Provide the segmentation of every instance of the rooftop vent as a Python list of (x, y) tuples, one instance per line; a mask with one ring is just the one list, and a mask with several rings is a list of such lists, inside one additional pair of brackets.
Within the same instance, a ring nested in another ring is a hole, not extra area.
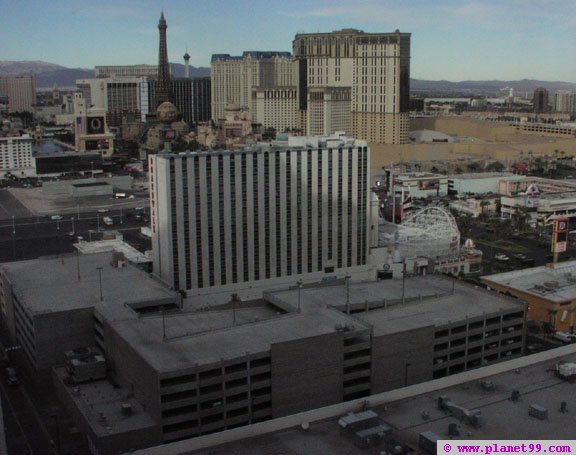
[(550, 290), (558, 289), (559, 285), (558, 281), (548, 281), (543, 283), (544, 288)]

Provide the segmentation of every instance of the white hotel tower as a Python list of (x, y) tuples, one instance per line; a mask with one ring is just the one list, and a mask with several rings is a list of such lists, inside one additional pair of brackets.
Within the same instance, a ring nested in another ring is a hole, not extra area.
[[(289, 145), (268, 145), (241, 151), (188, 152), (180, 154), (162, 153), (149, 157), (153, 259), (155, 275), (177, 290), (208, 290), (216, 285), (221, 290), (247, 288), (249, 283), (270, 284), (295, 281), (300, 278), (315, 279), (368, 272), (369, 230), (369, 181), (368, 174), (369, 152), (366, 142), (343, 137), (321, 138), (290, 138)], [(296, 147), (292, 141), (301, 142)]]

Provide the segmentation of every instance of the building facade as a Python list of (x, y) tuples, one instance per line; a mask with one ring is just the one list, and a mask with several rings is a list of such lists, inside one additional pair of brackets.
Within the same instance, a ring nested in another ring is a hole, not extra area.
[(294, 63), (290, 53), (286, 52), (271, 52), (247, 51), (241, 56), (231, 56), (227, 54), (216, 54), (212, 56), (211, 65), (211, 81), (212, 87), (211, 98), (212, 120), (218, 123), (224, 116), (224, 111), (227, 105), (231, 103), (249, 107), (253, 122), (257, 121), (256, 98), (254, 90), (258, 88), (287, 87), (295, 87)]
[[(185, 122), (189, 124), (196, 124), (200, 122), (205, 122), (211, 120), (211, 80), (208, 76), (198, 78), (176, 78), (172, 79), (172, 91), (174, 104)], [(155, 91), (156, 81), (149, 81), (153, 91)]]
[(541, 113), (546, 113), (550, 112), (549, 99), (549, 91), (542, 87), (540, 87), (534, 90), (533, 98), (533, 102), (534, 112), (538, 114)]
[(28, 135), (16, 137), (0, 137), (0, 178), (4, 178), (8, 175), (19, 177), (28, 177), (36, 175), (36, 166), (35, 161), (32, 155), (32, 149), (33, 139)]
[(95, 66), (95, 77), (97, 78), (121, 76), (122, 77), (128, 76), (143, 77), (156, 78), (158, 74), (158, 65), (109, 65), (107, 66)]
[(36, 99), (35, 75), (28, 76), (0, 76), (0, 95), (4, 95), (7, 96), (8, 106), (8, 112), (32, 111), (32, 107), (35, 103)]
[(554, 112), (565, 113), (573, 114), (576, 113), (576, 93), (568, 91), (559, 91), (554, 94)]
[(296, 87), (291, 86), (287, 87), (261, 88), (255, 89), (256, 107), (256, 122), (268, 128), (272, 128), (277, 132), (282, 132), (298, 130), (302, 130), (298, 108), (298, 99)]
[[(308, 116), (318, 116), (318, 107), (313, 107), (319, 95), (308, 96), (312, 89), (333, 87), (348, 88), (350, 92), (350, 111), (351, 131), (353, 136), (370, 142), (398, 144), (408, 143), (409, 118), (410, 34), (401, 32), (372, 34), (353, 29), (346, 29), (330, 33), (297, 34), (293, 42), (293, 52), (298, 64), (298, 86), (300, 102), (300, 109), (308, 111)], [(315, 119), (310, 124), (318, 124), (319, 120)]]
[(320, 275), (338, 270), (360, 268), (367, 264), (368, 240), (368, 172), (369, 152), (365, 141), (336, 141), (332, 148), (321, 142), (307, 148), (285, 148), (265, 147), (237, 152), (219, 151), (210, 153), (162, 154), (151, 156), (149, 162), (154, 260), (155, 274), (176, 289), (194, 289), (229, 285), (316, 273)]

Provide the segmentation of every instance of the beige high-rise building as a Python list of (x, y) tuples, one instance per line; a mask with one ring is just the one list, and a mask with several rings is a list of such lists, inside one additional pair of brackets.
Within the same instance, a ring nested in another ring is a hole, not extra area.
[(8, 112), (32, 111), (32, 107), (35, 103), (36, 96), (35, 89), (35, 75), (29, 75), (27, 76), (4, 76), (0, 77), (0, 94), (8, 96)]
[(302, 130), (303, 126), (300, 121), (300, 116), (298, 110), (298, 100), (297, 91), (295, 86), (289, 86), (287, 87), (260, 88), (254, 89), (254, 94), (256, 102), (256, 122), (268, 128), (273, 128), (278, 132)]
[(289, 52), (254, 52), (244, 52), (242, 56), (231, 56), (227, 54), (216, 54), (212, 56), (211, 67), (211, 93), (212, 119), (217, 122), (224, 118), (224, 111), (227, 105), (231, 103), (249, 107), (252, 121), (256, 122), (258, 117), (256, 109), (256, 96), (255, 89), (278, 87), (296, 87), (296, 81), (294, 66), (294, 62)]
[[(348, 124), (353, 136), (375, 143), (402, 144), (408, 141), (409, 118), (410, 34), (397, 31), (393, 33), (366, 33), (352, 28), (330, 33), (297, 34), (293, 42), (293, 52), (298, 64), (299, 109), (307, 111), (307, 134), (330, 134)], [(349, 119), (344, 115), (346, 103), (349, 103)], [(350, 91), (349, 100), (346, 95), (346, 89)], [(339, 91), (327, 91), (338, 87)]]

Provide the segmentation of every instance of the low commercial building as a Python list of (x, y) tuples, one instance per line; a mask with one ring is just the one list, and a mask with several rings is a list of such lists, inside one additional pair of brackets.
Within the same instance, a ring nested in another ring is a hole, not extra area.
[(505, 196), (501, 197), (501, 216), (504, 218), (510, 218), (524, 210), (531, 212), (534, 219), (540, 222), (547, 223), (559, 216), (571, 218), (576, 217), (576, 190), (569, 192), (530, 194), (526, 194), (515, 196)]
[(482, 277), (482, 281), (493, 289), (503, 293), (510, 294), (528, 302), (528, 314), (529, 318), (547, 329), (559, 331), (568, 331), (573, 332), (575, 327), (574, 314), (576, 307), (576, 260), (503, 273)]
[(448, 177), (444, 175), (431, 173), (419, 172), (414, 173), (409, 173), (394, 175), (393, 187), (396, 194), (400, 194), (404, 190), (405, 195), (409, 195), (415, 198), (424, 198), (438, 196), (446, 196), (448, 193)]
[(498, 193), (508, 181), (518, 182), (523, 180), (527, 177), (510, 173), (486, 172), (488, 173), (474, 173), (450, 175), (448, 178), (448, 193), (456, 195)]

